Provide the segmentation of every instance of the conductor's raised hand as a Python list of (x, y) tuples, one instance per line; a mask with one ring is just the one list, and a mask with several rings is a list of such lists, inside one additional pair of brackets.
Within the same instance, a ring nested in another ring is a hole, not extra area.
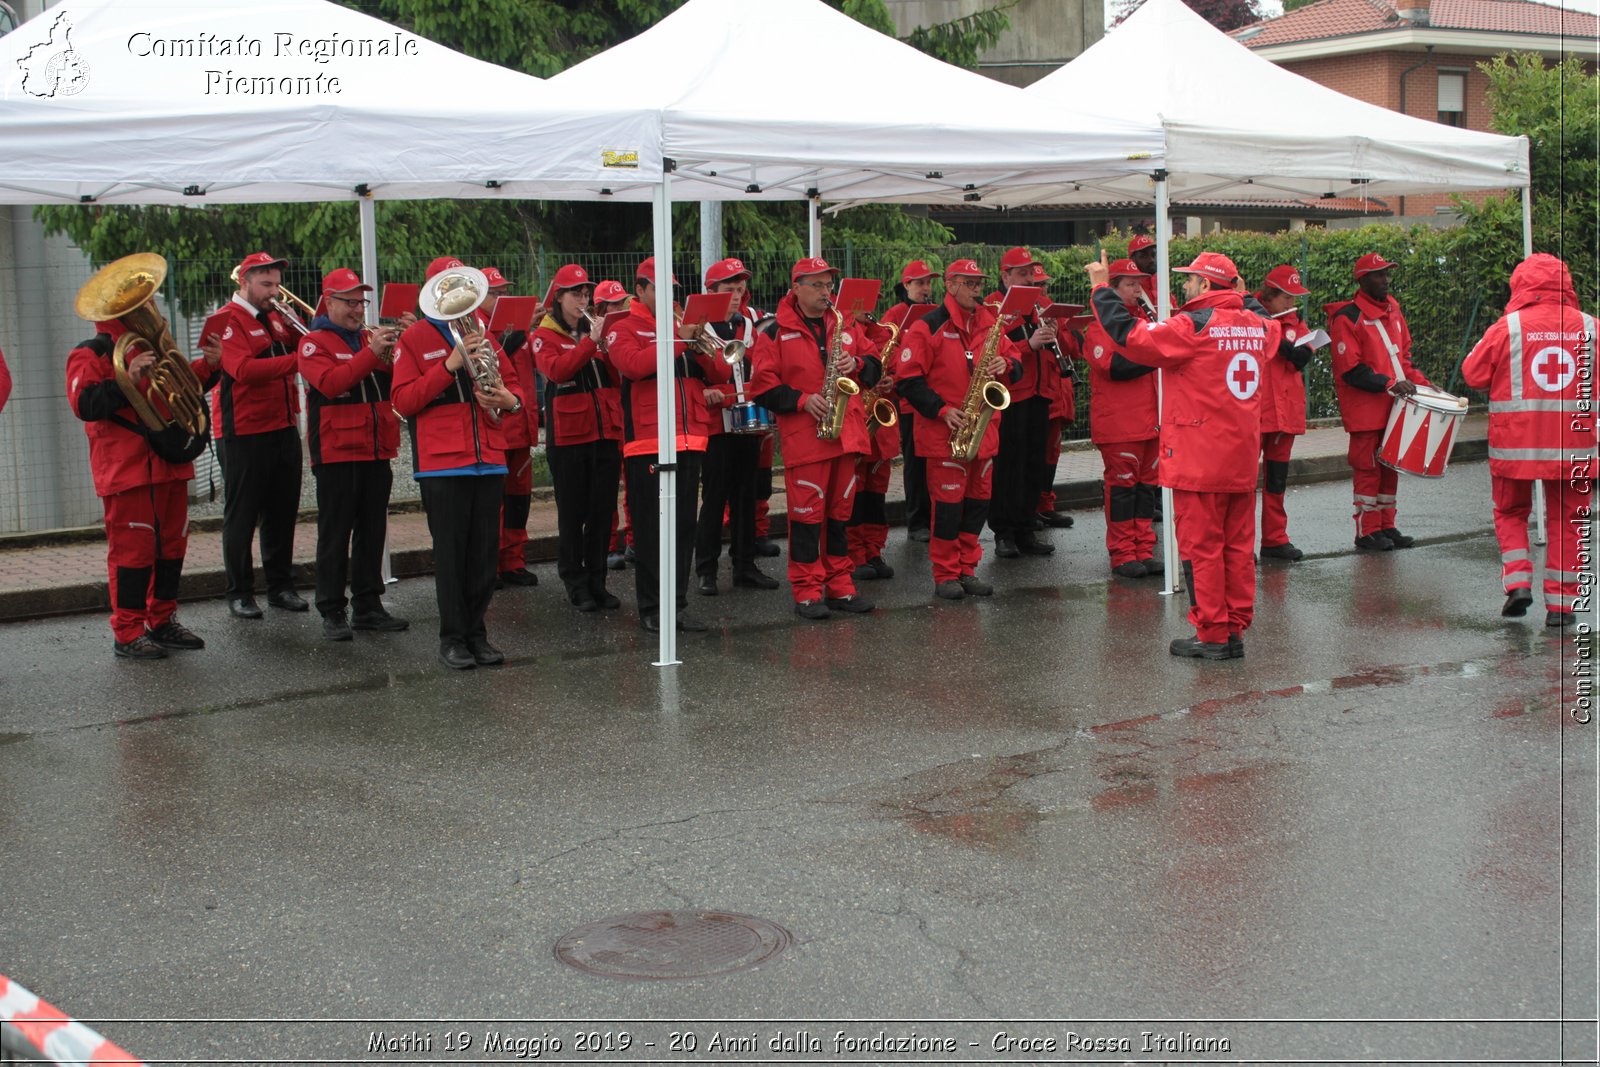
[(1110, 274), (1108, 255), (1106, 250), (1103, 248), (1098, 262), (1092, 262), (1085, 265), (1084, 269), (1088, 275), (1091, 287), (1109, 284)]

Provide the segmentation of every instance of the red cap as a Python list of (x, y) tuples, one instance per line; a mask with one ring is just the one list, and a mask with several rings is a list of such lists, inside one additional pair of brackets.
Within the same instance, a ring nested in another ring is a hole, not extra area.
[(267, 267), (277, 267), (281, 268), (289, 263), (286, 259), (274, 257), (265, 251), (249, 254), (238, 264), (238, 273), (241, 278), (250, 271)]
[(1385, 260), (1378, 253), (1370, 253), (1360, 257), (1357, 261), (1354, 268), (1354, 277), (1358, 279), (1365, 274), (1389, 269), (1397, 265)]
[(321, 285), (323, 294), (358, 291), (369, 292), (373, 290), (372, 286), (363, 284), (356, 272), (348, 268), (338, 268), (326, 274)]
[(726, 258), (715, 263), (705, 271), (705, 285), (712, 285), (742, 277), (747, 279), (753, 276), (751, 271), (739, 258)]
[(1186, 267), (1173, 268), (1176, 273), (1196, 274), (1212, 280), (1226, 283), (1231, 282), (1238, 277), (1237, 268), (1230, 258), (1220, 253), (1206, 252), (1200, 254)]
[(1050, 281), (1053, 278), (1047, 273), (1042, 265), (1036, 263), (1033, 268), (1033, 272), (1031, 280), (1036, 283), (1042, 283)]
[(630, 295), (619, 282), (612, 280), (604, 280), (598, 284), (593, 295), (593, 302), (597, 304), (614, 302), (627, 299)]
[(837, 278), (841, 272), (827, 263), (825, 259), (818, 257), (810, 257), (797, 260), (791, 269), (791, 282), (797, 281), (806, 276), (827, 273)]
[(975, 277), (982, 278), (987, 276), (975, 261), (971, 259), (960, 259), (951, 263), (946, 267), (944, 275), (946, 280), (958, 276)]
[(497, 267), (490, 266), (483, 268), (483, 273), (491, 290), (499, 288), (508, 288), (510, 283)]
[(1130, 257), (1135, 252), (1148, 248), (1155, 247), (1156, 241), (1151, 237), (1144, 234), (1139, 234), (1131, 238), (1128, 251)]
[(1309, 291), (1302, 283), (1298, 270), (1291, 265), (1284, 264), (1275, 268), (1267, 274), (1264, 280), (1264, 285), (1294, 296), (1308, 295)]
[(1118, 277), (1131, 276), (1143, 277), (1147, 276), (1133, 262), (1130, 258), (1124, 258), (1111, 262), (1110, 267), (1110, 277), (1114, 279)]
[(912, 280), (936, 277), (936, 273), (922, 260), (913, 260), (903, 268), (900, 278), (901, 283), (904, 284)]
[(1016, 247), (1009, 249), (1001, 258), (1001, 270), (1005, 271), (1013, 268), (1034, 265), (1034, 261), (1030, 251), (1025, 247)]
[(578, 288), (593, 284), (587, 273), (581, 266), (574, 264), (566, 264), (559, 268), (554, 277), (551, 287), (557, 291)]
[(457, 258), (448, 256), (441, 256), (430, 262), (425, 272), (425, 281), (430, 279), (447, 269), (465, 266), (465, 264)]
[[(654, 285), (656, 281), (655, 264), (654, 256), (647, 258), (640, 263), (636, 271), (636, 278), (642, 279)], [(672, 282), (675, 286), (678, 282), (674, 274)]]

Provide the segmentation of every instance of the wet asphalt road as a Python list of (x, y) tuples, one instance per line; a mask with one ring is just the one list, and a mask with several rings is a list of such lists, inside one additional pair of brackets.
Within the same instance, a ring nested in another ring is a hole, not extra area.
[[(665, 1059), (673, 1021), (695, 1020), (700, 1059), (717, 1032), (772, 1034), (807, 1029), (824, 1041), (816, 1062), (910, 1062), (911, 1056), (834, 1054), (832, 1020), (898, 1020), (854, 1029), (956, 1035), (971, 1058), (1180, 1062), (1219, 1054), (1141, 1052), (1141, 1030), (1227, 1037), (1232, 1060), (1595, 1059), (1596, 731), (1572, 718), (1591, 645), (1528, 620), (1502, 621), (1486, 467), (1474, 463), (1437, 482), (1403, 479), (1400, 524), (1420, 546), (1384, 556), (1353, 553), (1347, 482), (1290, 490), (1291, 530), (1307, 561), (1264, 566), (1247, 659), (1223, 664), (1173, 660), (1165, 644), (1187, 633), (1178, 599), (1107, 573), (1099, 516), (1082, 512), (1052, 559), (984, 562), (1000, 594), (988, 602), (932, 603), (924, 549), (893, 535), (876, 615), (808, 625), (791, 616), (787, 594), (732, 590), (690, 601), (713, 633), (683, 636), (681, 668), (653, 670), (654, 638), (636, 628), (628, 573), (621, 612), (581, 617), (562, 604), (550, 567), (538, 588), (498, 594), (489, 625), (509, 665), (454, 675), (435, 665), (431, 583), (402, 582), (387, 599), (413, 631), (328, 645), (310, 615), (235, 622), (216, 601), (183, 609), (211, 648), (155, 665), (115, 662), (101, 615), (0, 627), (0, 970), (148, 1059), (484, 1059), (487, 1034), (556, 1035), (577, 1060), (576, 1022), (635, 1020), (623, 1059)], [(556, 938), (595, 918), (656, 909), (720, 909), (767, 918), (794, 932), (794, 945), (753, 971), (684, 981), (626, 982), (575, 971), (553, 958)], [(382, 1055), (367, 1044), (372, 1030), (434, 1035), (427, 1050)], [(993, 1052), (996, 1031), (1054, 1038), (1054, 1050)], [(136, 1019), (386, 1020), (382, 1023), (140, 1022)], [(476, 1049), (446, 1052), (444, 1033), (465, 1027)]]

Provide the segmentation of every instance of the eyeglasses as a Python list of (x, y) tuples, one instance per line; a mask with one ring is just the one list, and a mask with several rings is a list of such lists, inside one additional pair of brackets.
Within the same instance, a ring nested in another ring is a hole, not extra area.
[(832, 291), (835, 287), (835, 283), (831, 280), (822, 280), (809, 282), (799, 283), (800, 286), (813, 289), (819, 291)]
[(331, 296), (327, 299), (342, 303), (352, 307), (364, 307), (370, 303), (369, 299), (365, 298), (351, 298), (336, 296)]

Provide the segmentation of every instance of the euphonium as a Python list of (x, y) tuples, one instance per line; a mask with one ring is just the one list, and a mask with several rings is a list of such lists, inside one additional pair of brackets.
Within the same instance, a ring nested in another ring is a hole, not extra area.
[[(155, 307), (154, 297), (167, 273), (166, 259), (152, 252), (125, 256), (102, 268), (79, 290), (75, 305), (77, 315), (92, 322), (119, 320), (128, 330), (117, 341), (111, 355), (116, 382), (143, 424), (155, 434), (176, 425), (193, 438), (203, 439), (209, 434), (210, 424), (201, 383), (176, 345), (166, 319)], [(138, 350), (149, 350), (156, 358), (144, 373), (149, 385), (148, 396), (135, 384), (126, 366)], [(155, 402), (159, 401), (169, 414), (164, 416)]]
[(1003, 410), (1010, 405), (1010, 393), (1003, 385), (988, 374), (985, 368), (998, 353), (1003, 327), (998, 304), (988, 304), (996, 313), (995, 321), (986, 336), (984, 345), (972, 368), (969, 386), (961, 408), (967, 420), (962, 428), (951, 433), (950, 442), (952, 459), (967, 461), (975, 459), (978, 455), (984, 435), (994, 412)]
[(850, 397), (860, 393), (860, 387), (852, 380), (842, 375), (837, 368), (843, 351), (844, 314), (830, 302), (825, 306), (836, 318), (834, 334), (828, 346), (823, 386), (821, 394), (828, 408), (825, 418), (818, 423), (817, 438), (825, 440), (837, 440), (841, 434)]
[(890, 370), (893, 351), (901, 331), (899, 324), (891, 323), (887, 327), (890, 332), (890, 337), (880, 350), (879, 359), (883, 370), (881, 379), (865, 396), (867, 428), (869, 435), (881, 427), (895, 427), (898, 422), (898, 412), (895, 403), (888, 398), (888, 393), (893, 389), (894, 377)]

